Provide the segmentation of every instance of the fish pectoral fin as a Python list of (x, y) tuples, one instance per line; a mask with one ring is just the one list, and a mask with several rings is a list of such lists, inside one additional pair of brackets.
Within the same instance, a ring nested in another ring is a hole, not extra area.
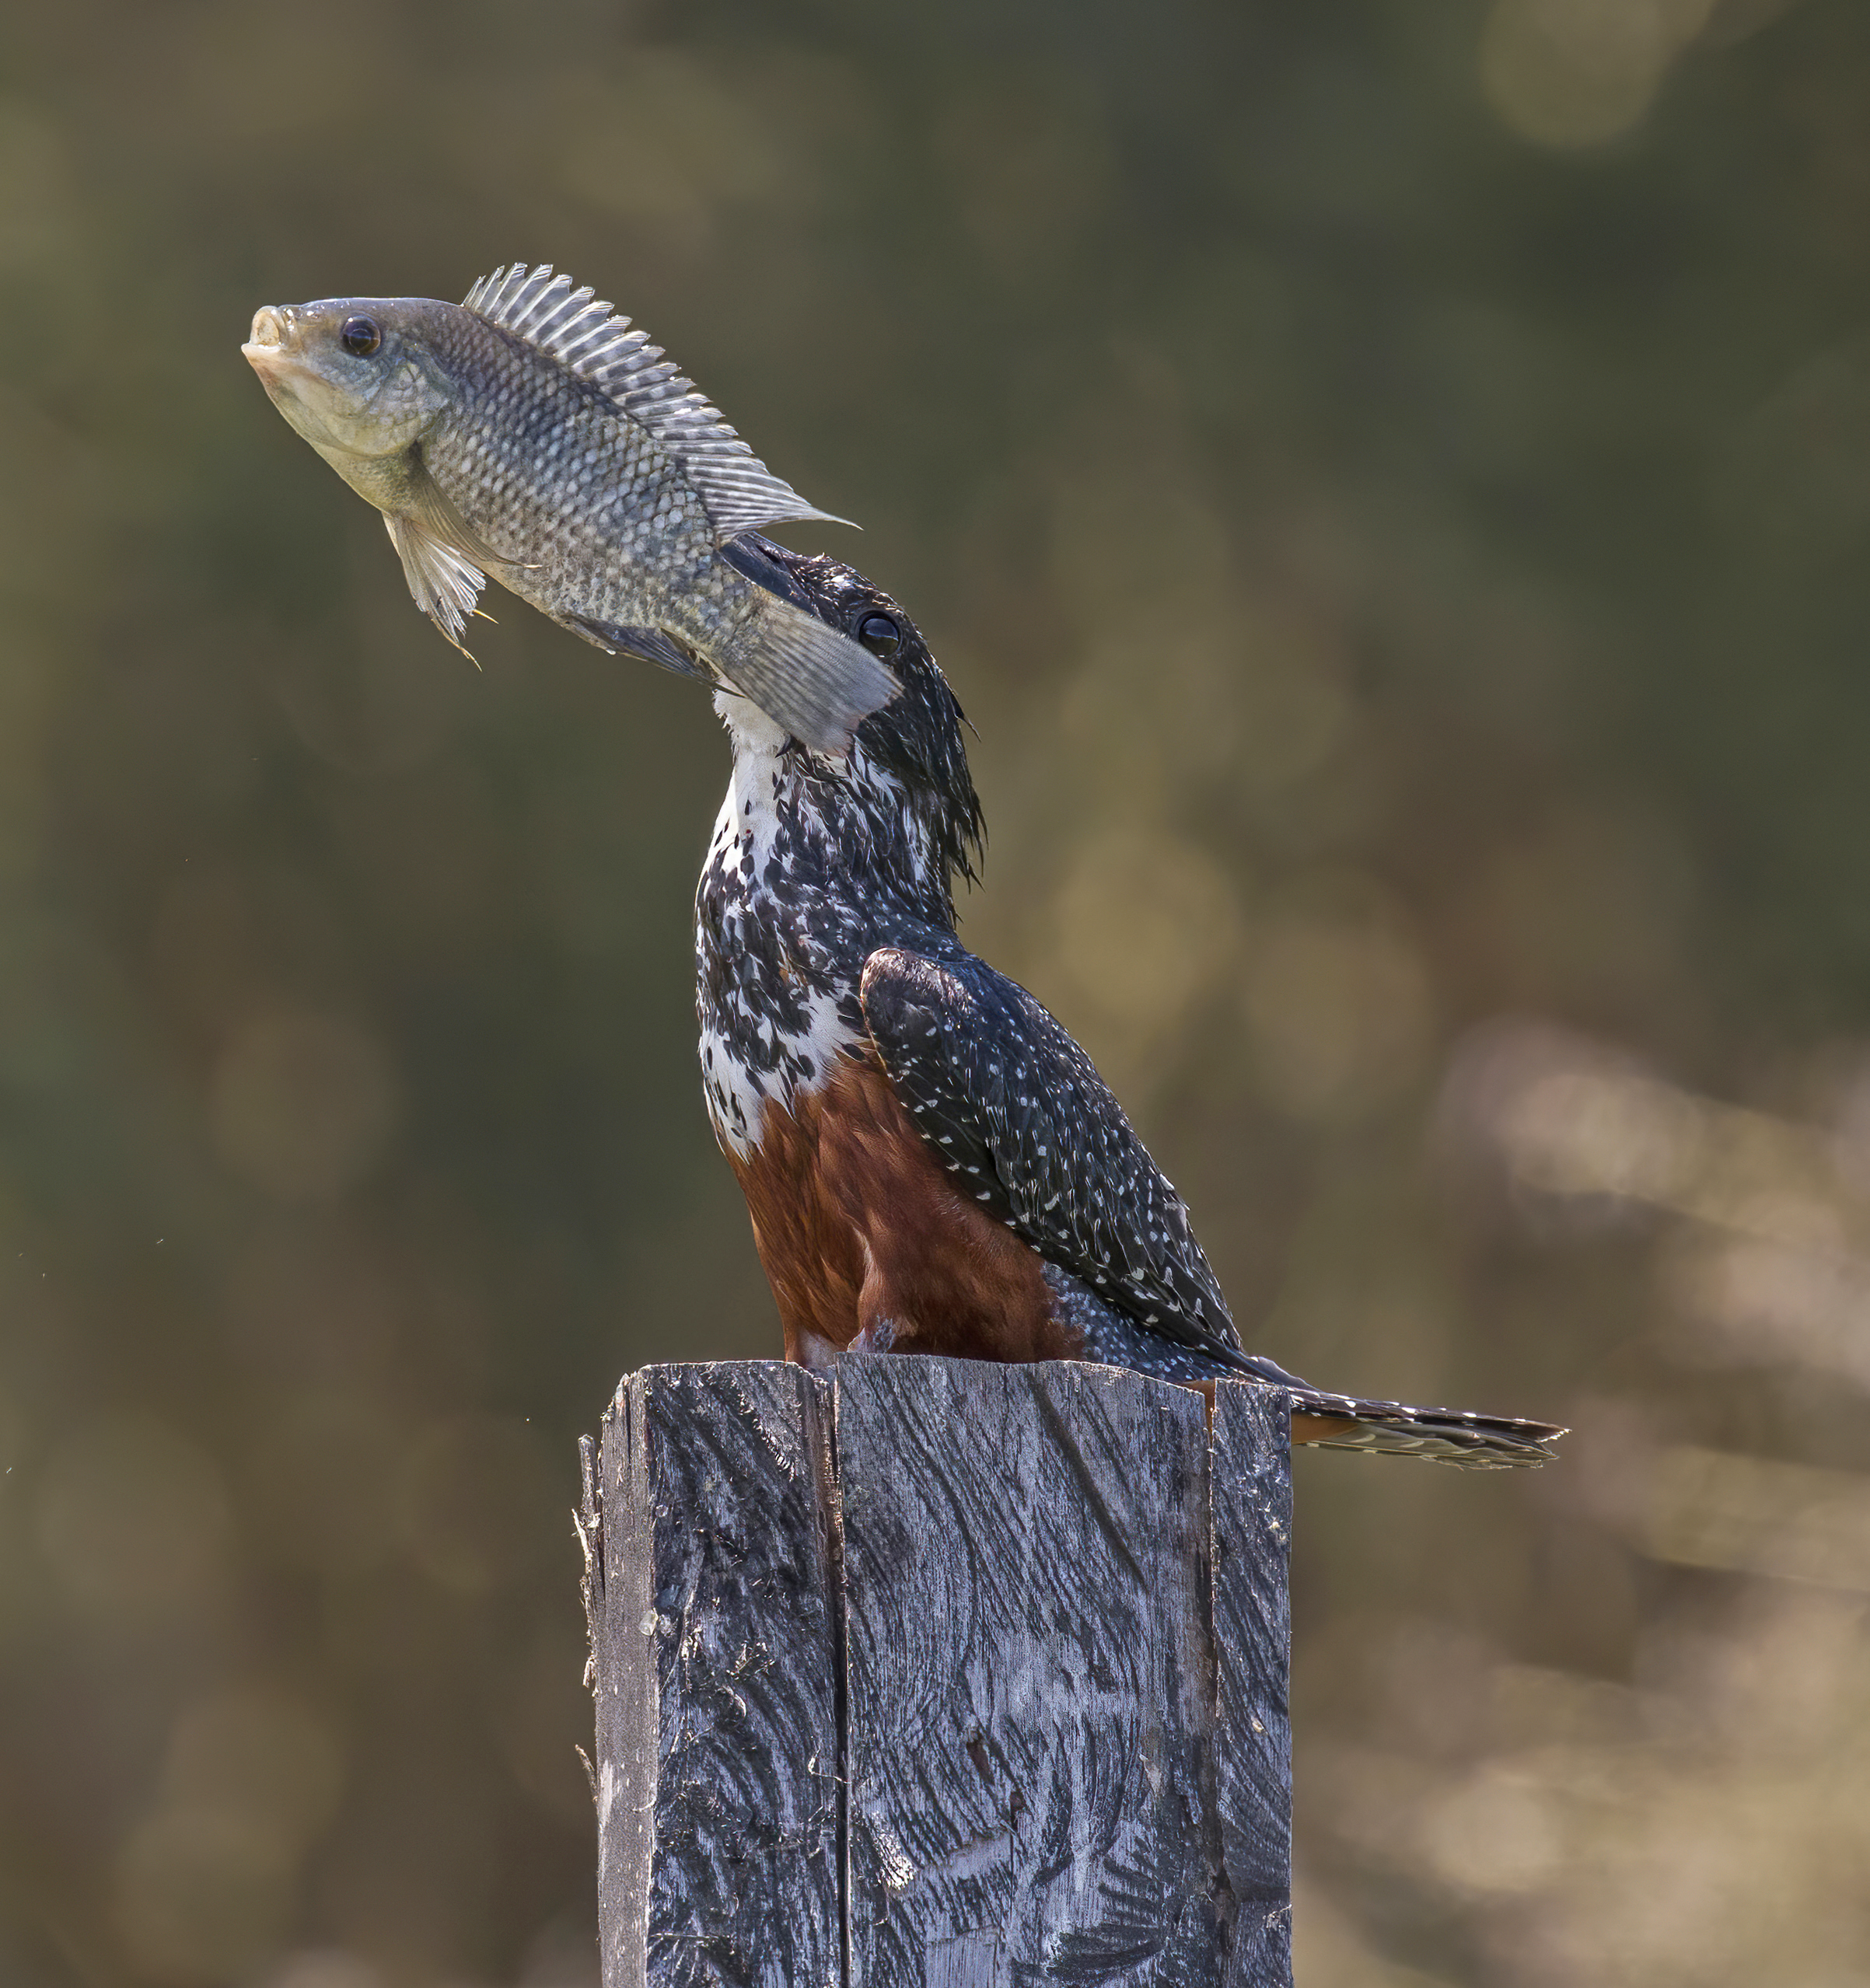
[(869, 652), (830, 624), (775, 596), (761, 593), (757, 610), (713, 659), (721, 676), (804, 744), (821, 752), (842, 753), (848, 749), (858, 724), (894, 697), (900, 686), (892, 673)]
[(486, 579), (483, 571), (460, 551), (429, 534), (418, 519), (409, 515), (386, 513), (385, 526), (400, 559), (411, 596), (420, 610), (430, 617), (453, 645), (474, 659), (461, 638), (467, 616), (477, 612), (476, 603)]
[(666, 632), (652, 627), (612, 624), (575, 612), (555, 617), (567, 628), (610, 652), (628, 654), (681, 676), (712, 682), (712, 673)]
[(474, 659), (461, 639), (467, 616), (480, 612), (476, 604), (489, 569), (523, 570), (523, 563), (505, 558), (474, 530), (435, 481), (416, 447), (411, 449), (404, 462), (402, 501), (397, 512), (385, 513), (386, 527), (400, 555), (413, 599), (453, 645)]
[(516, 571), (533, 570), (531, 563), (513, 560), (496, 550), (470, 526), (429, 471), (418, 445), (407, 452), (400, 512), (432, 540), (485, 572), (497, 567)]

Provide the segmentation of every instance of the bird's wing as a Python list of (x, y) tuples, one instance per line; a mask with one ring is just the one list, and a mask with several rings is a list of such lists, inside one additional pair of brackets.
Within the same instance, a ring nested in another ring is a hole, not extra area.
[(1240, 1343), (1221, 1290), (1191, 1229), (1183, 1201), (1155, 1163), (1088, 1057), (1058, 1022), (1024, 989), (970, 956), (942, 963), (905, 949), (881, 949), (867, 959), (860, 996), (868, 1031), (893, 1087), (922, 1135), (965, 1192), (1049, 1260), (1079, 1278), (1113, 1306), (1165, 1337), (1207, 1350), (1236, 1351)]

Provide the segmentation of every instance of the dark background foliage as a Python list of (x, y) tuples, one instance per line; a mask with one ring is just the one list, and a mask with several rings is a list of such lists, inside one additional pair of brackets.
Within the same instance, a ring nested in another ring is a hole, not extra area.
[(464, 5), (68, 0), (0, 22), (0, 1980), (341, 1988), (591, 1979), (592, 1827), (582, 1774), (574, 1440), (641, 1361), (774, 1353), (778, 1329), (693, 1069), (687, 903), (727, 760), (693, 687), (585, 649), (510, 601), (470, 668), (414, 615), (379, 526), (273, 414), (236, 349), (256, 306), (341, 292), (458, 295), (497, 262), (551, 259), (649, 324), (784, 476), (867, 530), (789, 535), (856, 560), (916, 613), (975, 721), (991, 860), (965, 931), (1081, 1032), (1187, 1197), (1251, 1341), (1322, 1383), (1575, 1421), (1563, 1465), (1527, 1480), (1302, 1455), (1296, 1574), (1301, 1976), (1316, 1985), (1846, 1983), (1870, 1978), (1870, 15), (1844, 0), (1340, 0)]

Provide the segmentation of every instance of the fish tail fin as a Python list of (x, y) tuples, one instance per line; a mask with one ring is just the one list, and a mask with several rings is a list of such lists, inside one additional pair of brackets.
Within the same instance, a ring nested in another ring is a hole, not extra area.
[(834, 753), (847, 750), (858, 724), (893, 697), (900, 686), (890, 670), (856, 641), (815, 616), (771, 594), (756, 596), (753, 611), (709, 658), (729, 688), (745, 695), (792, 735), (814, 749)]

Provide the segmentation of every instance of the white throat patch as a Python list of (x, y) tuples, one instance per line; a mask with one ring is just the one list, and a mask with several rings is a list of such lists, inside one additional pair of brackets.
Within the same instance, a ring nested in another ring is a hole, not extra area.
[[(703, 1004), (699, 1049), (707, 1105), (718, 1141), (725, 1150), (743, 1161), (760, 1144), (765, 1109), (770, 1102), (789, 1109), (822, 1086), (859, 1038), (839, 1015), (840, 990), (830, 982), (810, 985), (806, 973), (787, 972), (786, 1019), (781, 1022), (753, 986), (729, 973), (723, 997)], [(796, 772), (781, 756), (787, 735), (748, 701), (723, 692), (716, 700), (735, 747), (732, 776), (716, 823), (701, 881), (701, 896), (718, 893), (727, 900), (717, 943), (732, 956), (750, 920), (795, 938), (796, 894), (788, 889), (793, 850), (782, 837), (781, 798), (796, 808)]]

